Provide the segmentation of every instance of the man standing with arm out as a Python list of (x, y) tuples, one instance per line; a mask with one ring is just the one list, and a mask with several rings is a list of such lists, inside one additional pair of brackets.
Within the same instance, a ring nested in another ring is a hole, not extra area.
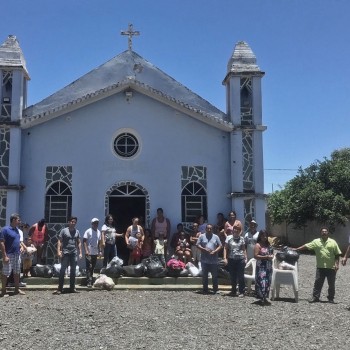
[(208, 285), (208, 277), (209, 271), (212, 276), (213, 290), (214, 294), (219, 294), (218, 285), (218, 252), (222, 249), (222, 245), (219, 237), (215, 234), (213, 234), (213, 227), (211, 224), (207, 224), (206, 228), (206, 232), (200, 235), (197, 241), (197, 246), (201, 253), (202, 282), (203, 286), (203, 294), (209, 294)]
[(65, 272), (68, 266), (70, 266), (70, 292), (75, 293), (77, 292), (75, 288), (76, 267), (77, 263), (78, 251), (79, 249), (79, 259), (82, 259), (82, 254), (80, 237), (79, 232), (75, 227), (77, 222), (77, 217), (71, 217), (68, 222), (68, 227), (62, 229), (60, 233), (58, 238), (57, 249), (57, 254), (60, 259), (61, 257), (61, 268), (59, 278), (59, 285), (57, 290), (52, 294), (61, 294), (63, 290)]
[(25, 295), (25, 293), (19, 289), (19, 282), (21, 267), (21, 257), (20, 255), (21, 249), (26, 251), (26, 247), (21, 240), (20, 233), (17, 227), (20, 222), (20, 218), (19, 214), (12, 214), (10, 217), (10, 225), (3, 228), (0, 233), (0, 247), (2, 255), (3, 262), (2, 279), (2, 291), (1, 296), (6, 296), (6, 289), (7, 279), (13, 269), (15, 290), (14, 293), (15, 294)]
[(337, 243), (334, 239), (329, 238), (329, 232), (327, 228), (321, 228), (321, 238), (316, 239), (297, 248), (296, 251), (306, 249), (315, 251), (316, 257), (316, 277), (313, 292), (313, 296), (310, 302), (319, 302), (321, 291), (326, 277), (327, 279), (329, 288), (328, 289), (328, 294), (327, 298), (330, 303), (334, 303), (336, 273), (339, 268), (339, 259), (341, 252)]

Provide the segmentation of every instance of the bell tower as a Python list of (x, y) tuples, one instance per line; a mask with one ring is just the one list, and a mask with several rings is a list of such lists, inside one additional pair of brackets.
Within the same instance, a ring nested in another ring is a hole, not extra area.
[(22, 117), (23, 110), (26, 106), (27, 100), (27, 83), (30, 79), (26, 67), (26, 63), (21, 49), (15, 36), (10, 35), (0, 47), (0, 150), (0, 225), (2, 226), (8, 222), (11, 214), (19, 211), (19, 193), (23, 188), (20, 177), (21, 137), (21, 129), (20, 125)]
[(265, 73), (261, 71), (256, 62), (256, 58), (252, 50), (246, 42), (241, 41), (236, 44), (233, 53), (228, 62), (226, 76), (223, 82), (226, 88), (227, 113), (234, 127), (231, 137), (231, 179), (232, 187), (231, 192), (228, 196), (232, 199), (232, 207), (237, 213), (238, 218), (243, 219), (246, 228), (251, 219), (255, 219), (258, 223), (260, 228), (265, 228), (265, 206), (263, 160), (263, 144), (262, 133), (267, 129), (262, 124), (262, 103), (261, 80)]

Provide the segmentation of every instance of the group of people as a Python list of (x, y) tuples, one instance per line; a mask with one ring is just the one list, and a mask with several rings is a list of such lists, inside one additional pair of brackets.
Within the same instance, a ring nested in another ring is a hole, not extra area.
[(20, 281), (20, 274), (22, 268), (23, 270), (23, 275), (27, 277), (34, 257), (32, 252), (35, 252), (35, 258), (37, 263), (42, 263), (45, 258), (44, 253), (44, 248), (48, 238), (48, 233), (45, 221), (45, 219), (43, 219), (31, 226), (25, 223), (21, 223), (21, 220), (19, 214), (12, 214), (10, 217), (10, 224), (2, 228), (0, 232), (0, 249), (2, 256), (2, 262), (3, 266), (2, 275), (2, 287), (1, 296), (7, 296), (6, 289), (8, 282), (14, 283), (14, 293), (23, 295), (26, 293), (18, 287), (26, 285)]
[[(61, 262), (58, 287), (54, 294), (62, 294), (65, 272), (70, 265), (70, 292), (76, 292), (75, 283), (77, 260), (81, 259), (84, 247), (88, 288), (92, 286), (94, 272), (98, 257), (103, 257), (104, 268), (117, 255), (116, 242), (117, 237), (123, 239), (130, 250), (129, 264), (138, 264), (142, 259), (154, 254), (158, 256), (164, 267), (170, 251), (180, 260), (195, 263), (202, 271), (203, 294), (209, 293), (208, 278), (211, 273), (214, 294), (220, 293), (218, 286), (218, 266), (220, 257), (229, 272), (231, 281), (230, 295), (244, 297), (245, 285), (244, 273), (247, 262), (252, 258), (256, 258), (255, 294), (261, 304), (268, 302), (272, 272), (273, 249), (270, 244), (266, 230), (257, 231), (257, 223), (251, 219), (248, 231), (244, 234), (242, 224), (237, 218), (235, 212), (231, 211), (226, 220), (222, 213), (218, 213), (215, 226), (206, 222), (202, 215), (193, 223), (191, 233), (186, 233), (182, 224), (178, 224), (168, 247), (167, 243), (171, 230), (170, 221), (164, 215), (162, 208), (158, 208), (150, 229), (145, 229), (139, 222), (139, 218), (134, 218), (124, 234), (116, 231), (112, 214), (107, 215), (100, 231), (99, 227), (99, 218), (91, 219), (91, 227), (84, 232), (82, 246), (79, 231), (76, 229), (77, 217), (69, 218), (67, 227), (61, 230), (58, 236), (57, 254)], [(28, 275), (29, 264), (24, 261), (32, 258), (28, 248), (35, 247), (37, 263), (43, 262), (43, 249), (48, 238), (48, 232), (44, 219), (31, 226), (21, 224), (19, 214), (11, 214), (10, 225), (4, 227), (0, 232), (0, 248), (3, 260), (2, 283), (2, 296), (7, 295), (6, 290), (7, 279), (13, 273), (15, 294), (25, 294), (20, 288), (20, 275), (22, 262), (24, 275)], [(298, 251), (305, 249), (313, 250), (316, 255), (316, 277), (311, 302), (319, 301), (322, 288), (326, 277), (328, 282), (328, 301), (334, 303), (336, 273), (339, 268), (341, 252), (335, 240), (330, 238), (328, 228), (321, 228), (321, 237), (294, 249)], [(342, 262), (345, 266), (350, 253), (350, 242)], [(24, 229), (25, 233), (20, 228)]]
[(273, 252), (268, 239), (268, 234), (266, 230), (257, 231), (257, 224), (255, 220), (251, 220), (248, 231), (244, 234), (242, 224), (237, 218), (235, 212), (231, 211), (221, 230), (216, 229), (217, 234), (213, 232), (213, 225), (207, 223), (205, 232), (199, 236), (196, 245), (197, 249), (201, 251), (201, 260), (203, 291), (204, 294), (209, 293), (208, 282), (208, 275), (211, 274), (214, 294), (219, 294), (218, 283), (218, 269), (219, 257), (222, 256), (223, 262), (229, 271), (231, 283), (231, 290), (229, 294), (233, 296), (245, 297), (245, 281), (244, 274), (246, 265), (249, 259), (255, 258), (257, 262), (256, 265), (255, 288), (256, 296), (262, 303), (266, 303), (269, 295), (272, 272), (272, 268)]

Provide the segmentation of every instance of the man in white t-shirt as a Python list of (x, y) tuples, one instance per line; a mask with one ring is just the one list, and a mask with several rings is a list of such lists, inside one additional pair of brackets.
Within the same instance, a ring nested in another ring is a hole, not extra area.
[(244, 237), (247, 254), (247, 257), (248, 261), (253, 258), (254, 258), (254, 249), (257, 239), (258, 236), (257, 227), (258, 226), (255, 220), (251, 220), (248, 231), (245, 233)]
[(91, 228), (87, 229), (83, 236), (83, 242), (85, 253), (86, 268), (87, 278), (87, 284), (88, 288), (92, 287), (93, 278), (93, 274), (97, 261), (98, 255), (101, 255), (102, 248), (101, 243), (101, 233), (98, 227), (99, 223), (99, 219), (93, 218), (91, 221)]

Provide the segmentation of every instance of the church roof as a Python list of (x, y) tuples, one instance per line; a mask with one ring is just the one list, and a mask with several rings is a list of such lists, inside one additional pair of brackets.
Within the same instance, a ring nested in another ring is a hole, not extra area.
[(243, 41), (239, 41), (235, 46), (233, 53), (228, 62), (227, 69), (227, 74), (232, 73), (242, 74), (246, 72), (255, 73), (261, 72), (263, 74), (258, 66), (256, 61), (256, 57), (249, 45)]
[(131, 50), (127, 50), (95, 69), (91, 71), (72, 83), (36, 104), (27, 108), (24, 112), (25, 117), (22, 121), (22, 126), (27, 127), (42, 122), (69, 111), (127, 89), (131, 89), (147, 95), (155, 99), (179, 109), (192, 116), (205, 122), (225, 130), (232, 130), (232, 125), (228, 120), (227, 115), (159, 69), (155, 66)]
[(22, 51), (19, 45), (17, 38), (13, 35), (9, 35), (5, 41), (0, 47), (0, 66), (5, 67), (20, 67), (24, 69), (27, 78), (29, 79), (29, 75), (26, 66), (26, 62)]

